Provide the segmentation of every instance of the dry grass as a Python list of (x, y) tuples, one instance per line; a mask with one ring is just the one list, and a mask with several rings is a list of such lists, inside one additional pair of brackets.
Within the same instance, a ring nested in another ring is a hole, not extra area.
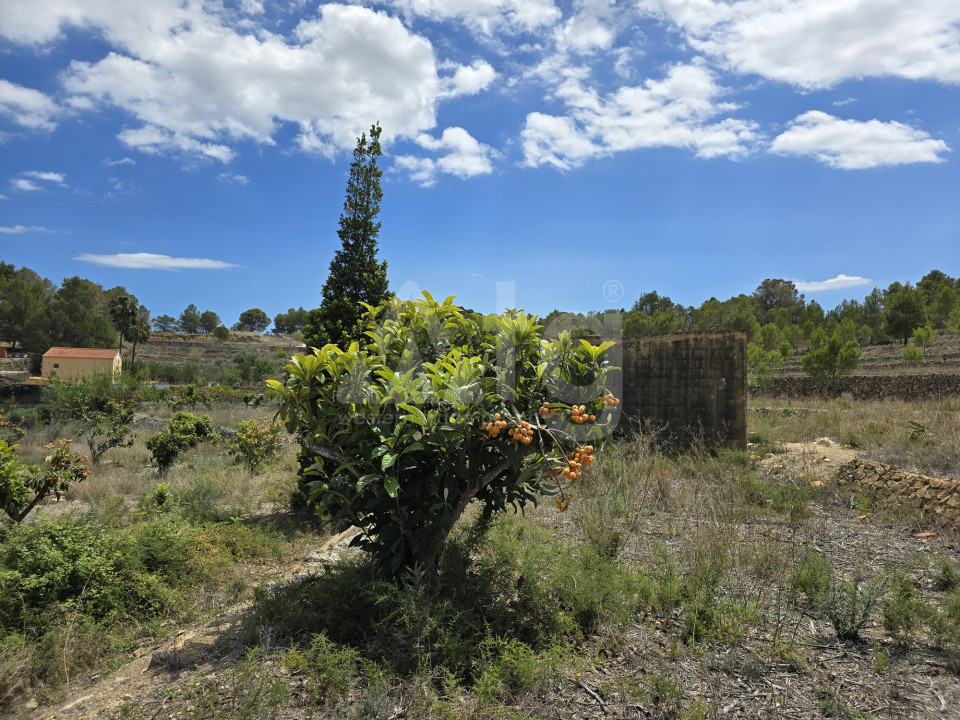
[(773, 447), (779, 442), (811, 442), (823, 436), (857, 449), (874, 460), (945, 478), (960, 479), (960, 398), (909, 402), (893, 400), (881, 401), (862, 401), (805, 399), (790, 407), (783, 399), (753, 398), (750, 403), (749, 440), (765, 447)]
[[(91, 476), (84, 482), (71, 488), (65, 497), (67, 508), (71, 502), (89, 505), (110, 497), (121, 497), (130, 508), (152, 496), (159, 483), (166, 483), (173, 498), (195, 496), (200, 502), (214, 503), (220, 507), (244, 515), (285, 504), (295, 487), (296, 465), (294, 446), (288, 443), (281, 459), (267, 464), (259, 474), (254, 475), (226, 455), (223, 443), (204, 443), (185, 452), (166, 476), (159, 475), (145, 442), (158, 432), (175, 411), (163, 404), (136, 413), (134, 425), (135, 438), (132, 446), (114, 448), (106, 452), (97, 465), (91, 465)], [(76, 424), (40, 426), (29, 431), (19, 442), (18, 452), (27, 463), (40, 464), (49, 451), (43, 446), (60, 438), (76, 438), (80, 432)], [(240, 421), (272, 415), (273, 409), (248, 407), (241, 403), (230, 403), (192, 410), (196, 415), (208, 414), (215, 428), (235, 428)], [(73, 442), (77, 450), (85, 454), (89, 450), (81, 438)], [(46, 501), (45, 506), (56, 513), (56, 506)]]
[[(561, 661), (528, 690), (479, 689), (461, 683), (447, 667), (422, 667), (412, 675), (388, 678), (358, 675), (324, 710), (330, 717), (515, 718), (679, 718), (919, 718), (945, 717), (960, 704), (960, 625), (910, 624), (891, 611), (909, 614), (912, 602), (890, 592), (903, 578), (931, 612), (946, 613), (956, 598), (957, 538), (943, 532), (925, 541), (911, 537), (920, 521), (908, 512), (879, 511), (867, 500), (831, 483), (812, 485), (822, 472), (815, 452), (793, 464), (763, 464), (764, 450), (825, 437), (855, 446), (867, 458), (897, 462), (933, 474), (956, 473), (960, 463), (958, 406), (932, 403), (809, 401), (795, 408), (755, 399), (748, 419), (753, 452), (694, 453), (672, 457), (658, 452), (655, 437), (641, 436), (605, 447), (571, 490), (576, 496), (568, 513), (558, 513), (549, 501), (510, 521), (516, 539), (548, 536), (579, 558), (592, 550), (632, 577), (629, 623), (599, 625), (594, 633), (564, 647)], [(215, 660), (195, 672), (158, 673), (153, 693), (129, 700), (123, 717), (138, 717), (162, 707), (161, 717), (191, 717), (199, 697), (224, 718), (247, 717), (217, 693), (243, 677), (250, 697), (268, 686), (279, 700), (262, 715), (306, 719), (321, 711), (303, 698), (303, 676), (284, 671), (279, 649), (260, 648), (254, 680), (246, 664)], [(165, 479), (172, 495), (201, 503), (203, 489), (222, 507), (262, 513), (292, 489), (295, 471), (292, 449), (263, 475), (252, 476), (230, 462), (219, 448), (202, 446), (184, 456)], [(98, 493), (121, 493), (134, 502), (153, 491), (159, 479), (148, 468), (143, 435), (132, 448), (112, 451), (101, 469), (72, 497), (94, 501)], [(516, 582), (549, 584), (560, 570), (552, 560), (537, 571), (519, 575)], [(569, 577), (575, 592), (590, 592), (583, 578)], [(333, 647), (331, 659), (362, 649)], [(55, 716), (72, 720), (80, 711)], [(419, 619), (435, 628), (433, 617)]]

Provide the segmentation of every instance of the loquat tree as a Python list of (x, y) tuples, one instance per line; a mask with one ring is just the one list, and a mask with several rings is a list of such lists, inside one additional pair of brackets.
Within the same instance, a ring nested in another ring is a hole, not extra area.
[(383, 576), (396, 576), (413, 566), (434, 570), (453, 525), (473, 500), (479, 502), (484, 520), (510, 506), (520, 510), (544, 493), (556, 495), (555, 507), (566, 511), (572, 496), (564, 491), (564, 482), (576, 479), (616, 423), (618, 401), (606, 386), (607, 357), (612, 341), (595, 346), (564, 331), (555, 340), (546, 340), (535, 318), (518, 311), (482, 316), (462, 310), (448, 298), (439, 304), (426, 293), (419, 301), (390, 300), (377, 307), (365, 306), (366, 341), (342, 348), (329, 344), (293, 358), (286, 368), (287, 382), (267, 381), (280, 400), (279, 417), (297, 437), (308, 460), (305, 474), (312, 503), (319, 512), (362, 529), (354, 542), (373, 555)]

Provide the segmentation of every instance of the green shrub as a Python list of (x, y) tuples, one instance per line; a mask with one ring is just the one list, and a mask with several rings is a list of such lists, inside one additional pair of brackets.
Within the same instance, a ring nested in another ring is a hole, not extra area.
[(936, 590), (949, 592), (957, 588), (960, 583), (960, 575), (957, 570), (956, 565), (950, 560), (946, 558), (941, 558), (938, 564), (936, 573), (933, 579), (933, 585)]
[(862, 571), (858, 571), (848, 582), (833, 576), (829, 585), (825, 592), (821, 594), (818, 605), (832, 625), (838, 639), (842, 641), (859, 639), (860, 633), (870, 621), (875, 610), (885, 591), (886, 579), (882, 577), (875, 577), (868, 580), (864, 577)]
[(16, 421), (6, 418), (3, 409), (0, 409), (0, 439), (10, 444), (18, 442), (25, 435), (25, 430), (26, 418), (21, 415)]
[(828, 590), (832, 582), (833, 566), (829, 558), (817, 551), (809, 549), (800, 564), (794, 568), (790, 575), (789, 584), (794, 602), (810, 606), (816, 605)]
[(911, 579), (900, 572), (892, 581), (890, 590), (882, 604), (882, 619), (884, 628), (889, 632), (898, 636), (902, 640), (906, 640), (910, 634), (922, 626), (930, 622), (935, 610), (918, 596), (917, 589)]
[(478, 527), (453, 539), (437, 574), (409, 570), (400, 583), (379, 578), (371, 558), (348, 558), (303, 581), (258, 590), (250, 629), (258, 635), (267, 633), (279, 643), (321, 633), (338, 647), (357, 649), (366, 661), (380, 665), (387, 674), (407, 677), (420, 672), (446, 674), (459, 681), (512, 693), (533, 680), (524, 669), (512, 677), (505, 676), (508, 657), (525, 664), (534, 655), (548, 670), (558, 648), (563, 647), (568, 660), (583, 639), (607, 628), (615, 633), (635, 621), (637, 611), (648, 604), (652, 591), (648, 580), (628, 566), (584, 548), (565, 545), (534, 523), (517, 515), (497, 519), (486, 534), (477, 534)]
[(214, 436), (213, 428), (209, 417), (205, 415), (200, 417), (184, 412), (178, 412), (169, 420), (165, 429), (147, 441), (146, 446), (151, 453), (160, 473), (165, 473), (172, 465), (180, 454), (189, 448), (193, 447), (199, 442)]
[(919, 347), (912, 345), (907, 345), (903, 348), (902, 357), (904, 364), (911, 366), (915, 366), (921, 364), (924, 358), (922, 350)]
[(305, 676), (310, 688), (311, 699), (314, 704), (332, 705), (345, 696), (357, 679), (359, 654), (355, 649), (339, 645), (328, 638), (326, 634), (321, 632), (312, 636), (308, 649), (302, 651), (292, 647), (282, 657), (283, 666), (293, 672)]
[(272, 457), (276, 456), (281, 450), (284, 431), (282, 426), (265, 417), (255, 420), (241, 421), (238, 426), (236, 438), (229, 443), (230, 452), (242, 462), (251, 472), (255, 472), (262, 463)]

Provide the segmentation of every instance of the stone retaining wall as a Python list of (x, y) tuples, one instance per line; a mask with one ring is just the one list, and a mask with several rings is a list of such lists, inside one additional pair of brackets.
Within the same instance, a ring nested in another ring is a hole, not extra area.
[[(881, 400), (886, 399), (916, 400), (921, 399), (940, 399), (949, 397), (960, 398), (960, 374), (954, 373), (925, 374), (877, 375), (855, 375), (842, 378), (836, 382), (835, 394), (849, 396), (855, 399)], [(824, 387), (806, 376), (783, 376), (774, 378), (761, 390), (754, 387), (751, 391), (755, 394), (792, 398), (819, 396), (826, 394)]]
[(938, 524), (945, 525), (955, 530), (960, 530), (960, 482), (930, 477), (898, 467), (876, 462), (854, 459), (838, 468), (837, 481), (852, 486), (882, 504), (909, 505), (923, 512), (927, 519), (935, 519)]

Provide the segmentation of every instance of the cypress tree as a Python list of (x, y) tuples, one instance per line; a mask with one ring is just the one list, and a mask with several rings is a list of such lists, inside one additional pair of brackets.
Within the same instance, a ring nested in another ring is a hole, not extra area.
[(359, 137), (354, 151), (347, 184), (346, 195), (337, 233), (343, 245), (331, 262), (327, 280), (323, 286), (321, 307), (311, 311), (309, 321), (304, 329), (304, 342), (311, 347), (321, 347), (329, 342), (345, 348), (351, 341), (361, 339), (363, 329), (361, 318), (364, 308), (358, 303), (363, 302), (376, 306), (389, 297), (386, 262), (377, 260), (377, 241), (381, 225), (377, 219), (382, 198), (380, 180), (382, 172), (376, 164), (381, 152), (380, 138), (381, 128), (378, 123), (371, 126), (369, 137), (364, 133)]

